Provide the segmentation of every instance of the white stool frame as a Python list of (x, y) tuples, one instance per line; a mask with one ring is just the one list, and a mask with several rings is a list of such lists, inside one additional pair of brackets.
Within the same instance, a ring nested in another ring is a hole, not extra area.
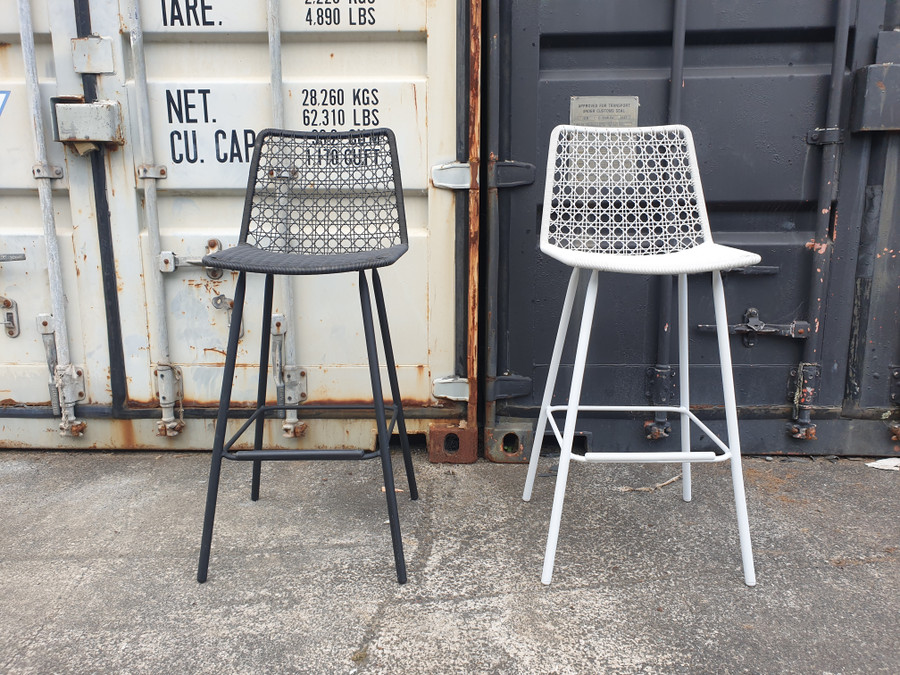
[[(602, 463), (625, 462), (682, 463), (683, 501), (691, 501), (691, 462), (712, 463), (730, 460), (744, 578), (748, 587), (756, 584), (740, 455), (740, 443), (724, 291), (720, 270), (759, 263), (758, 255), (712, 243), (690, 132), (686, 127), (677, 126), (634, 129), (594, 129), (564, 125), (554, 129), (548, 162), (544, 217), (541, 235), (542, 251), (573, 266), (564, 303), (535, 434), (522, 500), (530, 501), (545, 433), (548, 422), (560, 446), (560, 457), (541, 581), (545, 584), (551, 583), (570, 462)], [(669, 251), (655, 255), (626, 255), (577, 253), (557, 247), (548, 236), (553, 185), (559, 173), (556, 152), (560, 150), (563, 136), (568, 133), (611, 134), (669, 132), (673, 130), (685, 141), (690, 158), (693, 183), (702, 230), (701, 243), (692, 244), (684, 251)], [(598, 288), (598, 274), (601, 269), (648, 274), (678, 274), (678, 323), (680, 404), (676, 406), (581, 405), (581, 392)], [(728, 440), (727, 445), (690, 411), (688, 309), (688, 273), (711, 272), (716, 326)], [(590, 452), (582, 456), (571, 454), (579, 411), (634, 412), (666, 412), (680, 415), (681, 452)], [(552, 405), (552, 399), (580, 277), (585, 269), (591, 270), (583, 306), (568, 405)], [(691, 423), (697, 425), (723, 452), (691, 452)], [(553, 413), (565, 410), (565, 424), (561, 434)], [(707, 255), (697, 256), (698, 249)]]

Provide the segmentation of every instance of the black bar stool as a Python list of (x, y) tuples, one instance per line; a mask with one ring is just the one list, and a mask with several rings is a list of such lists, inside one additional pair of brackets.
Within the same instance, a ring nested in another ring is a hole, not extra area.
[[(392, 432), (396, 429), (400, 439), (411, 499), (418, 499), (382, 288), (377, 268), (391, 265), (407, 251), (408, 245), (402, 189), (394, 132), (388, 129), (342, 132), (302, 132), (266, 129), (257, 136), (251, 165), (238, 246), (205, 256), (202, 265), (238, 272), (215, 434), (197, 579), (206, 582), (222, 459), (253, 462), (251, 499), (258, 500), (262, 461), (381, 459), (397, 577), (402, 585), (407, 579), (389, 445)], [(263, 448), (264, 421), (290, 409), (303, 410), (301, 405), (266, 405), (274, 276), (331, 274), (357, 272), (378, 439), (378, 450), (268, 450)], [(226, 434), (248, 273), (265, 274), (257, 405), (249, 418), (227, 442)], [(366, 270), (370, 271), (392, 398), (392, 418), (387, 421), (378, 359), (370, 290)], [(233, 450), (234, 443), (253, 425), (255, 434), (253, 450)]]

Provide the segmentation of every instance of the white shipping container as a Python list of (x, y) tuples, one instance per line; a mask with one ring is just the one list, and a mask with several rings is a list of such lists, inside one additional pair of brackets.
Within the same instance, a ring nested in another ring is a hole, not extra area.
[[(0, 11), (0, 260), (0, 303), (5, 329), (0, 336), (0, 448), (209, 448), (213, 436), (212, 411), (218, 403), (234, 280), (196, 264), (209, 250), (236, 244), (254, 134), (265, 127), (335, 130), (383, 126), (395, 130), (405, 193), (410, 251), (383, 274), (401, 391), (411, 414), (410, 433), (426, 433), (433, 422), (458, 423), (459, 409), (432, 394), (432, 381), (455, 372), (456, 325), (455, 194), (430, 185), (431, 167), (457, 159), (457, 2), (448, 0), (90, 0), (89, 38), (75, 13), (78, 0), (17, 0), (19, 11)], [(290, 377), (285, 395), (308, 404), (358, 404), (372, 399), (354, 274), (278, 280), (275, 311), (284, 316), (283, 361), (269, 370)], [(298, 422), (272, 420), (266, 435), (269, 448), (372, 447), (375, 421), (355, 416), (350, 408), (332, 415), (301, 413)], [(251, 276), (233, 400), (237, 407), (255, 402), (263, 279)]]

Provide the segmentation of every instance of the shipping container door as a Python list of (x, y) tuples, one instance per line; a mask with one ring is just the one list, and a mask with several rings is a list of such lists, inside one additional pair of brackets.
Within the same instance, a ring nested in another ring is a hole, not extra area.
[[(74, 12), (59, 13), (45, 2), (23, 7), (7, 5), (0, 18), (0, 135), (4, 151), (0, 169), (0, 300), (4, 325), (0, 340), (0, 443), (6, 447), (52, 447), (58, 443), (60, 429), (72, 441), (82, 429), (83, 419), (75, 407), (85, 404), (111, 406), (102, 270), (91, 184), (91, 157), (67, 153), (61, 144), (53, 141), (55, 134), (51, 100), (65, 92), (71, 102), (84, 100), (80, 76), (73, 68)], [(23, 26), (27, 39), (22, 43)]]
[[(65, 165), (70, 191), (55, 198), (74, 362), (83, 367), (86, 393), (74, 410), (88, 424), (81, 439), (58, 436), (46, 413), (47, 367), (33, 317), (47, 291), (41, 253), (39, 204), (34, 183), (27, 111), (17, 102), (20, 71), (15, 54), (2, 72), (13, 80), (0, 125), (16, 162), (3, 164), (4, 249), (0, 252), (27, 250), (26, 262), (2, 262), (2, 294), (29, 298), (17, 303), (24, 330), (2, 354), (15, 373), (15, 390), (3, 397), (46, 418), (7, 426), (2, 443), (49, 447), (206, 447), (211, 442), (212, 412), (217, 404), (235, 277), (202, 268), (198, 261), (209, 251), (236, 243), (255, 132), (270, 126), (326, 131), (387, 126), (397, 133), (410, 239), (410, 252), (383, 273), (401, 390), (410, 411), (412, 432), (427, 431), (429, 420), (459, 417), (457, 409), (432, 397), (432, 379), (454, 373), (456, 334), (454, 274), (454, 194), (430, 187), (430, 166), (456, 160), (456, 3), (398, 2), (387, 0), (312, 2), (141, 0), (34, 0), (46, 138), (53, 138), (52, 98), (71, 97), (71, 104), (100, 102), (91, 113), (116, 115), (119, 138), (95, 143), (47, 143), (57, 164)], [(308, 404), (310, 411), (293, 420), (272, 420), (267, 443), (274, 447), (371, 446), (374, 438), (374, 420), (361, 418), (352, 407), (371, 398), (354, 275), (292, 279), (276, 287), (277, 325), (260, 328), (261, 279), (250, 279), (233, 400), (238, 407), (254, 401), (260, 330), (270, 330), (275, 344), (273, 374), (285, 387), (270, 386), (270, 398)], [(16, 35), (15, 17), (4, 17), (8, 33)], [(83, 83), (84, 74), (97, 83), (95, 96)], [(48, 23), (60, 24), (50, 36)]]
[[(519, 391), (501, 386), (487, 410), (488, 454), (496, 459), (520, 460), (528, 449), (527, 438), (541, 399), (569, 270), (537, 250), (547, 146), (552, 127), (561, 123), (621, 126), (663, 124), (675, 118), (693, 130), (715, 240), (761, 254), (761, 266), (727, 273), (725, 284), (738, 398), (747, 452), (854, 453), (853, 438), (872, 452), (894, 451), (887, 423), (843, 420), (858, 249), (873, 137), (848, 131), (853, 72), (872, 62), (886, 5), (876, 1), (737, 2), (710, 0), (685, 3), (495, 0), (489, 10), (489, 31), (497, 37), (490, 56), (489, 150), (494, 158), (536, 166), (534, 184), (494, 190), (488, 240), (495, 260), (489, 309), (489, 378), (518, 382)], [(603, 274), (582, 400), (604, 404), (643, 403), (672, 389), (652, 391), (650, 369), (677, 362), (675, 338), (662, 361), (657, 355), (663, 291), (657, 279)], [(691, 403), (717, 426), (722, 415), (711, 295), (708, 280), (696, 278), (690, 287)], [(613, 420), (583, 419), (584, 443), (600, 448), (612, 443), (625, 450), (665, 449), (677, 442), (677, 431), (667, 438), (662, 424), (644, 428), (645, 419)], [(673, 111), (670, 82), (678, 31), (674, 18), (677, 3), (686, 8), (683, 60)], [(802, 384), (815, 388), (810, 425), (797, 424), (795, 405), (799, 370)], [(575, 349), (570, 345), (557, 386), (561, 400), (566, 393)], [(813, 335), (822, 337), (813, 359), (803, 350)], [(834, 84), (840, 84), (836, 101), (828, 108)], [(884, 397), (879, 414), (890, 413), (891, 404)], [(832, 77), (834, 51), (839, 50), (836, 79)], [(819, 196), (838, 185), (832, 201)], [(846, 31), (837, 17), (844, 11)]]

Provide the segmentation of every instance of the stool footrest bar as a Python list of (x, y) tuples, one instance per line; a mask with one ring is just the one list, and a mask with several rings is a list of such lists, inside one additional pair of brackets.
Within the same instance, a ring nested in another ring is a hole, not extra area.
[(318, 449), (314, 450), (247, 450), (223, 453), (223, 457), (230, 460), (245, 461), (281, 461), (304, 460), (361, 460), (379, 457), (381, 453), (357, 449)]
[(700, 451), (687, 453), (677, 451), (675, 452), (589, 452), (582, 456), (573, 454), (570, 458), (574, 461), (579, 461), (591, 463), (668, 463), (701, 462), (710, 463), (724, 461), (730, 458), (730, 453), (724, 454), (717, 454), (713, 452)]
[[(229, 459), (240, 459), (233, 456), (231, 449), (235, 444), (257, 419), (261, 414), (266, 419), (276, 419), (268, 414), (273, 412), (293, 410), (300, 411), (305, 407), (300, 405), (267, 405), (255, 409), (239, 428), (224, 445), (225, 454), (223, 456)], [(396, 425), (397, 420), (398, 406), (390, 406), (392, 413), (388, 427), (388, 435), (392, 434)], [(372, 405), (363, 405), (354, 407), (354, 409), (367, 410), (374, 410)], [(325, 450), (324, 452), (335, 453), (343, 450)], [(263, 460), (269, 459), (266, 457), (257, 457), (254, 459)], [(252, 451), (239, 451), (241, 455)], [(287, 451), (275, 451), (280, 454)], [(286, 459), (281, 456), (275, 459)]]
[[(663, 412), (686, 415), (690, 421), (696, 425), (709, 439), (719, 447), (726, 456), (717, 455), (717, 461), (728, 459), (731, 455), (730, 447), (723, 442), (718, 436), (689, 409), (679, 406), (635, 406), (627, 405), (623, 406), (607, 405), (577, 405), (578, 412)], [(569, 410), (570, 406), (566, 405), (553, 405), (548, 407), (548, 422), (558, 442), (562, 445), (562, 434), (553, 416), (554, 412)], [(713, 461), (711, 460), (684, 460), (688, 461)], [(669, 461), (667, 460), (647, 460), (651, 461)]]

